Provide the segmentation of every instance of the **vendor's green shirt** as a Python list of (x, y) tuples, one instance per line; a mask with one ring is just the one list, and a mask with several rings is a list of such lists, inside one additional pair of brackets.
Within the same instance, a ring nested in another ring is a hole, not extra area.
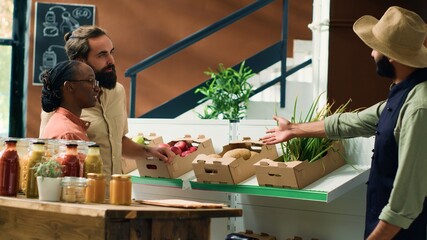
[[(394, 134), (398, 149), (398, 167), (397, 172), (389, 202), (383, 209), (379, 217), (382, 220), (394, 225), (407, 229), (414, 219), (421, 213), (424, 201), (427, 196), (427, 82), (422, 82), (414, 87), (409, 93), (405, 102), (400, 111), (398, 119), (394, 130)], [(381, 102), (373, 106), (357, 113), (344, 113), (331, 116), (325, 119), (325, 129), (327, 137), (332, 139), (374, 136), (376, 129), (376, 124), (378, 123), (380, 115), (384, 108), (386, 102)]]

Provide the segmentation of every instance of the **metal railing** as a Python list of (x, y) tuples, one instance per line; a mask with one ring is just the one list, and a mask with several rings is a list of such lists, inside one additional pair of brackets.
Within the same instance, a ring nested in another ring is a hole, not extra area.
[[(131, 67), (125, 71), (125, 77), (130, 77), (130, 117), (135, 117), (136, 82), (138, 73), (193, 44), (250, 14), (273, 2), (275, 0), (259, 0), (233, 13), (213, 24), (183, 39), (160, 51)], [(285, 93), (286, 77), (293, 73), (286, 73), (286, 66), (287, 41), (288, 19), (288, 0), (283, 0), (282, 37), (280, 42), (262, 51), (249, 59), (245, 60), (245, 65), (250, 67), (256, 73), (270, 66), (278, 61), (281, 61), (281, 76), (255, 90), (253, 95), (258, 93), (262, 90), (279, 82), (281, 83), (281, 92)], [(155, 109), (148, 112), (140, 117), (151, 118), (173, 118), (197, 106), (199, 101), (203, 96), (194, 93), (195, 89), (204, 84), (204, 82), (168, 102), (163, 104)], [(298, 66), (293, 68), (294, 72), (309, 64), (311, 63), (311, 59)], [(285, 107), (285, 94), (280, 95), (280, 106)], [(240, 65), (239, 62), (235, 67)], [(182, 109), (184, 105), (186, 109)]]

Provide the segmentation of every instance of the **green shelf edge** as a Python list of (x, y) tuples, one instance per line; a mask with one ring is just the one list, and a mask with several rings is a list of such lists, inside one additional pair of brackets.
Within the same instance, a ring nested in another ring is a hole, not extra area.
[(141, 184), (161, 186), (175, 187), (182, 188), (183, 184), (183, 180), (181, 179), (174, 179), (162, 178), (144, 177), (140, 177), (132, 176), (131, 179), (132, 183)]
[[(324, 202), (328, 202), (328, 193), (323, 191), (293, 189), (261, 186), (245, 185), (218, 184), (212, 183), (203, 183), (190, 181), (191, 189), (198, 190), (220, 191), (224, 192), (237, 193), (252, 195), (274, 197), (303, 200), (317, 201)], [(183, 188), (183, 180), (181, 179), (158, 178), (148, 177), (142, 177), (132, 176), (131, 179), (132, 183), (137, 184), (141, 184), (157, 186), (172, 187)]]
[(328, 192), (309, 190), (305, 190), (291, 189), (271, 187), (260, 186), (244, 185), (238, 185), (220, 184), (208, 183), (190, 182), (192, 189), (201, 190), (224, 191), (226, 192), (239, 193), (251, 195), (265, 196), (287, 198), (291, 199), (308, 200), (315, 201), (328, 202)]

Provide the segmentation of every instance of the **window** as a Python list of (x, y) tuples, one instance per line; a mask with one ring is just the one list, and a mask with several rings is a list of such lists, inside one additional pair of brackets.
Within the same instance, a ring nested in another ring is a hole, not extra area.
[(14, 4), (13, 0), (2, 0), (0, 3), (0, 67), (1, 65), (0, 72), (0, 137), (8, 136), (9, 126), (9, 117), (10, 97), (11, 67), (12, 58), (11, 54), (12, 50), (12, 38), (13, 12), (13, 8)]

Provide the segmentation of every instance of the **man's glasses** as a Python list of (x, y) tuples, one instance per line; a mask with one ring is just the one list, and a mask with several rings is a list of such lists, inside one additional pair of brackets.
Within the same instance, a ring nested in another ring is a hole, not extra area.
[(87, 82), (91, 83), (94, 88), (97, 87), (99, 87), (99, 81), (95, 79), (85, 79), (83, 80), (68, 80), (66, 81), (73, 82)]

